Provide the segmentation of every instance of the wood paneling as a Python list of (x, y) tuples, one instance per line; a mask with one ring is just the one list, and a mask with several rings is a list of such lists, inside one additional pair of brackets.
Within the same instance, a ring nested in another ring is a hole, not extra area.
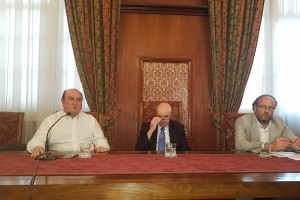
[(140, 86), (139, 59), (144, 57), (176, 59), (191, 58), (194, 62), (191, 71), (191, 98), (189, 106), (190, 108), (190, 121), (192, 136), (189, 140), (190, 145), (193, 150), (217, 150), (217, 144), (216, 129), (212, 123), (208, 113), (208, 109), (211, 91), (211, 73), (209, 43), (209, 16), (198, 16), (154, 14), (121, 13), (120, 27), (118, 71), (118, 83), (117, 102), (121, 109), (120, 116), (115, 122), (113, 134), (113, 150), (134, 150), (136, 139), (138, 135), (138, 108), (139, 94), (138, 90)]

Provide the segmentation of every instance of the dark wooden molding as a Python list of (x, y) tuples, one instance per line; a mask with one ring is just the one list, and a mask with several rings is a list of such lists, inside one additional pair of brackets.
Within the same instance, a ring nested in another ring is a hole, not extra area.
[(186, 6), (166, 5), (157, 5), (137, 4), (122, 4), (121, 7), (121, 13), (129, 13), (150, 14), (156, 14), (177, 15), (182, 15), (201, 16), (207, 16), (208, 14), (208, 7), (204, 6)]

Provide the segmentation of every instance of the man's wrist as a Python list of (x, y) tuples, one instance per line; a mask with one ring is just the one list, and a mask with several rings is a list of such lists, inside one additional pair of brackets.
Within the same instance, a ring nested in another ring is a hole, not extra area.
[(153, 130), (152, 132), (150, 128), (147, 133), (148, 140), (150, 141), (150, 139), (153, 133)]
[(264, 149), (265, 142), (264, 141), (261, 145), (261, 149)]

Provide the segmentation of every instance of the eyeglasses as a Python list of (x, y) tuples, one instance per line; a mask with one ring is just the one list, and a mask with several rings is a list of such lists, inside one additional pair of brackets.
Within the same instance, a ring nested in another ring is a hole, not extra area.
[(171, 115), (162, 116), (158, 115), (156, 116), (159, 117), (163, 120), (169, 120)]
[(257, 107), (258, 107), (265, 111), (267, 110), (274, 111), (276, 108), (272, 106), (267, 107), (266, 105), (259, 105), (261, 106), (257, 105)]

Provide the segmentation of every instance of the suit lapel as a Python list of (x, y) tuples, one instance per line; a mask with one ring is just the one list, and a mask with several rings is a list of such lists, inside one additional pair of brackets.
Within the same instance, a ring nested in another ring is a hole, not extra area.
[(170, 143), (174, 143), (177, 141), (174, 140), (175, 138), (176, 133), (175, 135), (176, 130), (174, 126), (174, 123), (171, 121), (170, 120), (169, 127), (169, 131)]
[(270, 141), (272, 141), (276, 139), (276, 138), (280, 136), (278, 133), (279, 133), (276, 127), (276, 125), (274, 117), (272, 117), (271, 121), (271, 125), (269, 131), (269, 137)]
[(156, 126), (156, 128), (152, 135), (150, 145), (150, 150), (155, 151), (156, 149), (157, 139), (158, 133), (158, 129)]
[(257, 141), (260, 141), (260, 135), (257, 122), (255, 115), (256, 114), (252, 114), (251, 117), (251, 125), (253, 130), (254, 130), (256, 137)]

